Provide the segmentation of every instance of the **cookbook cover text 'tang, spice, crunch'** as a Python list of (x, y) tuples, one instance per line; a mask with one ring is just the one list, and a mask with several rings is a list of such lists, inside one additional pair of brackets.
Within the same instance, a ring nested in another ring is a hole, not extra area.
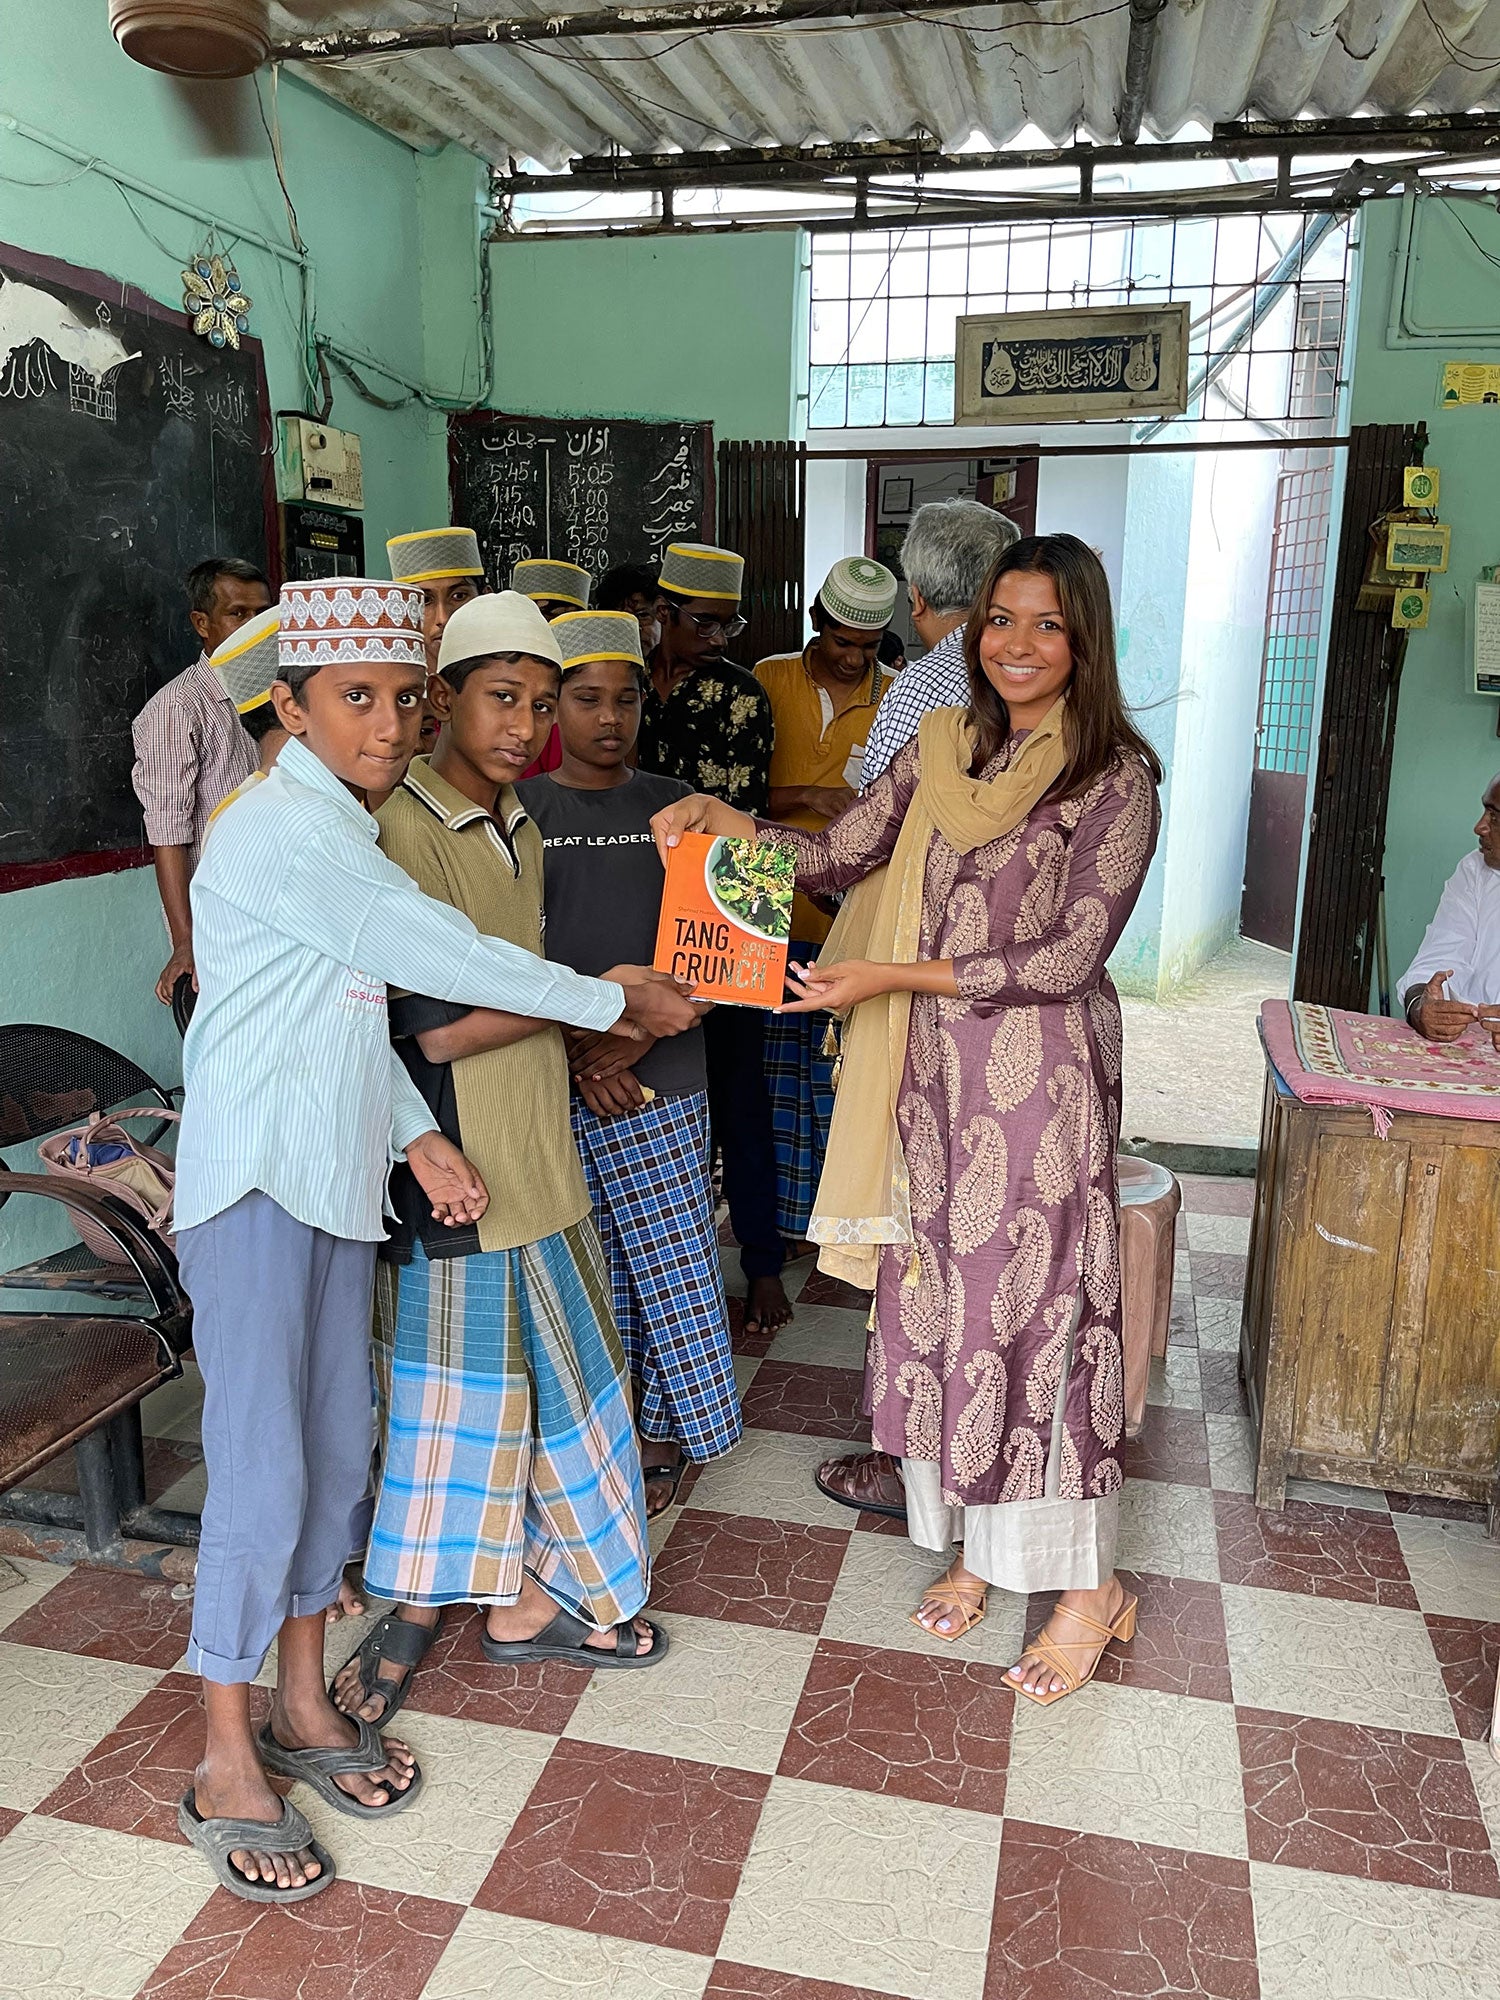
[(792, 849), (774, 842), (686, 833), (669, 853), (654, 962), (655, 968), (691, 985), (692, 997), (723, 1003), (776, 1008), (783, 1000), (791, 920), (795, 862)]

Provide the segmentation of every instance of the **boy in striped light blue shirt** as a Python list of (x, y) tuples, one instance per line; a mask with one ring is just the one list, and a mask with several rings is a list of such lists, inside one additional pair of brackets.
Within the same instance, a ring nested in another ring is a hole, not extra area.
[[(624, 1021), (627, 1031), (656, 1037), (696, 1025), (697, 1012), (668, 981), (634, 967), (591, 980), (478, 932), (458, 911), (425, 897), (378, 849), (364, 794), (393, 787), (418, 743), (425, 680), (420, 591), (341, 578), (284, 587), (276, 707), (291, 736), (270, 776), (223, 815), (191, 888), (200, 997), (184, 1049), (186, 1100), (179, 1147), (176, 1215), (183, 1280), (195, 1304), (194, 1343), (205, 1381), (203, 1443), (208, 1479), (188, 1663), (204, 1678), (207, 1750), (178, 1818), (227, 1888), (253, 1902), (298, 1901), (330, 1885), (335, 1871), (300, 1813), (271, 1789), (266, 1771), (309, 1782), (331, 1806), (357, 1817), (380, 1817), (412, 1802), (422, 1778), (408, 1748), (340, 1715), (322, 1685), (322, 1629), (350, 1550), (363, 1544), (371, 1437), (369, 1338), (373, 1262), (390, 1159), (404, 1154), (440, 1220), (477, 1221), (489, 1198), (475, 1170), (442, 1134), (389, 1044), (386, 985), (595, 1029)], [(275, 1639), (279, 1677), (268, 1724), (253, 1735), (248, 1691)]]

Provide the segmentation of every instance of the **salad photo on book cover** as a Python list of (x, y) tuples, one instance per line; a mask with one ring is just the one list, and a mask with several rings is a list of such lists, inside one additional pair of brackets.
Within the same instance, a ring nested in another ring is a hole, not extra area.
[(775, 842), (686, 833), (668, 856), (654, 967), (692, 985), (692, 998), (772, 1008), (782, 1003), (790, 935), (795, 863), (792, 849)]

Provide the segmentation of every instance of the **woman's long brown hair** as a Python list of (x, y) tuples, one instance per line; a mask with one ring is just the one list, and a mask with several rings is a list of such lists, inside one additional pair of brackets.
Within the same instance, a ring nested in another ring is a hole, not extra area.
[(1160, 784), (1163, 770), (1155, 750), (1132, 722), (1119, 683), (1112, 609), (1107, 578), (1098, 556), (1083, 541), (1066, 533), (1022, 538), (1002, 552), (985, 579), (969, 617), (963, 644), (970, 687), (970, 714), (977, 741), (971, 774), (976, 775), (1003, 749), (1012, 731), (1007, 705), (983, 673), (979, 649), (995, 590), (1002, 577), (1013, 572), (1039, 573), (1052, 579), (1067, 630), (1073, 664), (1065, 731), (1069, 760), (1054, 795), (1067, 798), (1088, 790), (1121, 755), (1138, 755)]

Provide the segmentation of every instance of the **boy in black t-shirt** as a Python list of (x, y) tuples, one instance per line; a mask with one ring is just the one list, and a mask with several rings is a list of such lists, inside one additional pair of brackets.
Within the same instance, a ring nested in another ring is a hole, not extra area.
[[(672, 1505), (686, 1463), (705, 1463), (733, 1449), (743, 1430), (720, 1265), (709, 1169), (709, 1123), (702, 1029), (649, 1046), (608, 1034), (570, 1036), (573, 1125), (611, 1278), (615, 1315), (634, 1381), (649, 1517)], [(548, 957), (585, 973), (626, 962), (649, 964), (653, 956), (664, 876), (649, 829), (652, 814), (688, 793), (686, 784), (630, 766), (641, 716), (643, 666), (638, 621), (628, 613), (584, 611), (557, 618), (551, 628), (563, 650), (564, 674), (557, 715), (562, 760), (557, 771), (520, 783), (516, 793), (541, 834)]]

